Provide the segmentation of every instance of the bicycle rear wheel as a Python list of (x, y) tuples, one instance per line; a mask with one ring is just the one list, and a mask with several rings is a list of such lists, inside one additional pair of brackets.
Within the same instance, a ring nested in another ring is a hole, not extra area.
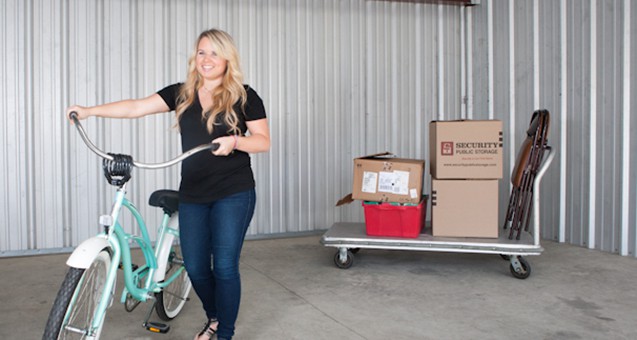
[(90, 330), (96, 311), (103, 296), (104, 288), (111, 263), (111, 254), (104, 249), (98, 255), (88, 269), (70, 268), (64, 280), (51, 309), (44, 333), (43, 339), (84, 339), (91, 335), (98, 340), (103, 324), (103, 320), (97, 329)]
[[(188, 298), (192, 285), (185, 270), (182, 270), (178, 277), (177, 277), (159, 293), (156, 293), (157, 302), (156, 307), (156, 311), (159, 317), (164, 321), (168, 321), (174, 318), (179, 314)], [(180, 248), (173, 244), (168, 259), (166, 270), (165, 279), (169, 278), (178, 270), (183, 267), (183, 259), (181, 253)]]

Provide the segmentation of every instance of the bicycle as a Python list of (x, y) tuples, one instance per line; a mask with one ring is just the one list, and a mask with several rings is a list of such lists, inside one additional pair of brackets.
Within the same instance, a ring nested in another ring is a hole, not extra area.
[[(128, 312), (132, 311), (142, 302), (153, 301), (141, 326), (152, 332), (165, 333), (170, 330), (170, 325), (149, 320), (154, 308), (161, 321), (169, 321), (177, 316), (188, 299), (191, 284), (186, 272), (177, 242), (179, 234), (178, 219), (178, 192), (171, 190), (157, 190), (150, 195), (149, 204), (163, 209), (163, 218), (153, 248), (145, 222), (139, 211), (126, 197), (126, 184), (131, 178), (131, 168), (158, 169), (171, 166), (198, 152), (206, 150), (215, 150), (220, 146), (216, 143), (203, 144), (188, 151), (167, 162), (151, 164), (136, 162), (128, 155), (106, 153), (98, 148), (90, 141), (75, 112), (70, 115), (82, 139), (89, 149), (102, 158), (104, 175), (109, 183), (117, 188), (110, 214), (100, 216), (99, 222), (103, 232), (82, 242), (72, 253), (66, 263), (70, 267), (64, 279), (51, 309), (42, 339), (99, 339), (102, 331), (107, 310), (112, 304), (115, 297), (115, 286), (118, 270), (123, 270), (125, 284), (120, 301)], [(140, 230), (141, 236), (126, 233), (117, 220), (123, 207), (131, 213)], [(131, 263), (131, 242), (137, 242), (143, 254), (146, 263), (140, 266)]]

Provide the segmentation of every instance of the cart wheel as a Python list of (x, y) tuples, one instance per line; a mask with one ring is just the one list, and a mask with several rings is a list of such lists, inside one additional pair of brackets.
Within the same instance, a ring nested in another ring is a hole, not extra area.
[(360, 250), (362, 248), (351, 248), (349, 249), (353, 254), (357, 254)]
[(513, 276), (518, 279), (525, 279), (529, 277), (531, 273), (531, 267), (529, 263), (523, 258), (518, 256), (511, 257), (510, 271)]
[(341, 259), (341, 252), (339, 251), (336, 252), (334, 258), (334, 262), (337, 267), (343, 269), (347, 269), (351, 267), (354, 261), (354, 257), (353, 253), (349, 250), (347, 250), (345, 255), (345, 259)]

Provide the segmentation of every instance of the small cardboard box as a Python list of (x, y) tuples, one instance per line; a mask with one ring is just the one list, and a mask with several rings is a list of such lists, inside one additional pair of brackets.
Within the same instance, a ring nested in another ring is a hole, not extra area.
[(430, 175), (436, 179), (497, 179), (502, 178), (503, 170), (502, 165), (503, 161), (502, 134), (502, 122), (498, 120), (460, 120), (456, 121), (432, 121), (429, 126), (430, 150)]
[(499, 229), (498, 222), (498, 180), (442, 180), (432, 179), (431, 208), (432, 232), (433, 236), (497, 238)]
[(354, 159), (354, 167), (352, 199), (365, 201), (388, 202), (406, 203), (419, 204), (422, 197), (422, 191), (425, 160), (398, 158), (387, 157), (390, 153), (375, 154)]

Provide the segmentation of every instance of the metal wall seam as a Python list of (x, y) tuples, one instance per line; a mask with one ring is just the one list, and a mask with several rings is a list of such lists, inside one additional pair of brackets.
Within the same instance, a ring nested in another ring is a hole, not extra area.
[[(25, 177), (25, 196), (26, 200), (25, 204), (27, 240), (27, 249), (33, 249), (37, 248), (36, 239), (35, 217), (36, 207), (34, 194), (36, 189), (35, 182), (35, 173), (34, 169), (35, 159), (35, 154), (32, 145), (35, 145), (34, 134), (34, 123), (32, 114), (24, 114), (25, 124), (24, 128), (25, 134), (24, 139), (21, 146), (24, 150), (25, 157), (24, 161)], [(24, 98), (25, 104), (25, 112), (34, 112), (35, 82), (33, 69), (30, 65), (34, 65), (34, 22), (33, 18), (34, 6), (33, 2), (26, 2), (26, 8), (25, 25), (26, 37), (25, 42), (26, 46), (24, 51), (26, 55), (25, 66), (26, 73), (24, 87), (24, 93), (28, 95)]]
[(533, 0), (533, 44), (533, 103), (534, 105), (533, 110), (542, 109), (540, 101), (540, 55), (539, 51), (540, 47), (539, 40), (540, 31), (539, 18), (539, 0)]
[[(415, 49), (414, 61), (415, 81), (414, 88), (415, 94), (414, 111), (416, 114), (416, 134), (419, 141), (423, 141), (424, 131), (427, 131), (427, 126), (423, 123), (427, 120), (425, 114), (423, 99), (426, 95), (421, 75), (423, 73), (422, 60), (424, 60), (422, 41), (424, 28), (423, 21), (420, 9), (423, 7), (421, 5), (416, 12), (414, 10), (415, 22), (415, 33), (414, 31)], [(416, 143), (416, 155), (424, 155), (424, 142), (420, 143)], [(425, 188), (429, 185), (425, 183)]]
[[(509, 169), (514, 169), (515, 155), (516, 151), (513, 143), (516, 139), (515, 135), (516, 99), (516, 72), (515, 68), (516, 64), (515, 55), (516, 57), (515, 48), (515, 2), (508, 2), (509, 10), (508, 14), (509, 36), (509, 94), (509, 133), (508, 139), (509, 151)], [(512, 187), (512, 183), (509, 182), (509, 192)]]
[[(69, 73), (70, 69), (69, 52), (69, 3), (62, 0), (60, 13), (61, 21), (61, 50), (60, 54), (61, 62), (61, 71), (64, 76), (59, 77), (62, 104), (69, 102)], [(61, 207), (62, 213), (61, 225), (59, 226), (62, 230), (62, 247), (71, 247), (71, 224), (72, 204), (66, 204)], [(62, 139), (61, 154), (62, 159), (61, 164), (61, 170), (62, 176), (67, 176), (70, 172), (70, 154), (69, 149), (70, 143), (69, 130), (63, 126), (61, 130)], [(63, 185), (61, 197), (62, 202), (71, 202), (71, 190), (68, 185)]]
[(443, 5), (438, 5), (438, 33), (437, 31), (438, 39), (438, 106), (438, 115), (437, 119), (442, 121), (445, 117), (445, 83), (444, 78), (445, 72), (444, 33), (443, 25), (444, 21), (444, 10)]
[(589, 148), (590, 152), (589, 159), (589, 165), (590, 171), (588, 185), (589, 192), (588, 201), (588, 248), (593, 250), (596, 245), (596, 211), (597, 159), (597, 63), (597, 0), (590, 0), (590, 32), (591, 36), (590, 55), (590, 107), (589, 116), (590, 122), (589, 139), (590, 137)]
[(631, 137), (630, 133), (631, 121), (631, 114), (630, 110), (631, 106), (631, 81), (630, 77), (631, 73), (631, 64), (630, 60), (631, 52), (631, 7), (630, 2), (633, 0), (624, 0), (623, 17), (623, 49), (622, 54), (623, 68), (622, 72), (623, 76), (622, 113), (622, 153), (621, 176), (622, 180), (621, 201), (621, 215), (620, 219), (621, 227), (621, 239), (620, 254), (624, 256), (628, 255), (629, 251), (629, 247), (630, 201), (630, 172), (630, 154)]
[(555, 151), (560, 153), (560, 169), (559, 216), (559, 223), (558, 242), (565, 242), (566, 226), (566, 213), (567, 171), (568, 143), (567, 132), (568, 122), (567, 118), (568, 106), (568, 67), (567, 28), (567, 0), (560, 0), (560, 69), (560, 90), (561, 94), (560, 99), (560, 145), (555, 147)]
[(488, 77), (487, 84), (488, 82), (488, 119), (494, 119), (495, 113), (495, 109), (494, 80), (494, 49), (493, 6), (493, 0), (488, 0), (487, 5), (487, 37), (488, 55), (487, 59)]
[(469, 59), (471, 59), (470, 56), (468, 57), (466, 46), (467, 44), (466, 29), (466, 7), (460, 8), (460, 96), (461, 104), (460, 119), (467, 119), (467, 108), (468, 104), (467, 97), (468, 84), (467, 65)]
[(465, 6), (461, 8), (461, 11), (466, 11), (466, 22), (467, 32), (466, 36), (467, 62), (467, 80), (466, 84), (467, 88), (467, 115), (468, 119), (473, 119), (474, 111), (474, 90), (473, 86), (474, 82), (473, 55), (473, 8), (475, 7), (469, 6)]
[(389, 31), (389, 59), (391, 71), (389, 77), (389, 81), (390, 87), (387, 92), (390, 94), (390, 102), (388, 106), (390, 118), (389, 122), (391, 127), (389, 146), (398, 150), (399, 146), (399, 135), (400, 123), (398, 109), (399, 111), (399, 84), (398, 80), (399, 76), (399, 69), (398, 65), (400, 62), (398, 44), (399, 37), (398, 36), (398, 24), (400, 13), (400, 3), (393, 2), (389, 4), (390, 8)]

